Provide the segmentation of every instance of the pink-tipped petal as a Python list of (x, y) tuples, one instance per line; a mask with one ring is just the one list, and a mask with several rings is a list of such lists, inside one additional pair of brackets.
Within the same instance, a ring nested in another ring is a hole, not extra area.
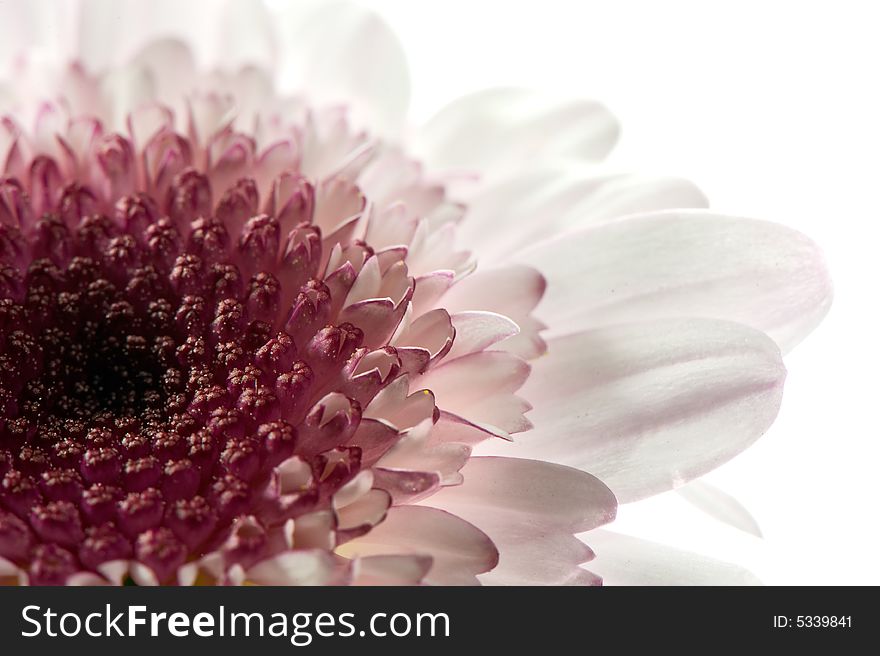
[(247, 580), (260, 585), (285, 585), (304, 586), (325, 585), (331, 582), (335, 573), (335, 564), (330, 554), (322, 549), (290, 551), (282, 553), (257, 563), (247, 571)]
[[(479, 311), (457, 312), (451, 319), (455, 332), (455, 339), (452, 347), (445, 357), (450, 361), (463, 356), (486, 350), (518, 334), (520, 329), (513, 320), (503, 315), (491, 312)], [(503, 344), (498, 346), (503, 349)]]
[[(520, 265), (509, 265), (501, 267), (479, 270), (453, 285), (438, 302), (452, 313), (479, 310), (495, 312), (509, 318), (516, 323), (519, 329), (519, 334), (511, 336), (497, 347), (529, 360), (542, 354), (546, 346), (540, 332), (545, 326), (532, 315), (546, 289), (546, 281), (537, 269)], [(416, 293), (420, 290), (417, 284)]]
[(367, 534), (344, 545), (346, 554), (354, 557), (380, 555), (425, 555), (433, 558), (433, 565), (425, 579), (426, 583), (438, 585), (478, 585), (476, 576), (493, 568), (498, 563), (498, 553), (490, 538), (471, 524), (447, 512), (433, 508), (413, 506), (391, 507), (385, 520)]
[(432, 390), (442, 410), (473, 423), (490, 425), (508, 433), (520, 432), (530, 428), (531, 424), (524, 414), (530, 409), (531, 405), (513, 393), (523, 385), (529, 374), (529, 364), (517, 356), (501, 351), (485, 351), (470, 354), (442, 364), (420, 378), (418, 384)]

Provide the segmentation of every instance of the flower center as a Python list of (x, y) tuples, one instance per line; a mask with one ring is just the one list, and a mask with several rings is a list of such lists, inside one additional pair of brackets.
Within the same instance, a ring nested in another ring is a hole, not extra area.
[[(326, 283), (315, 277), (321, 252), (300, 247), (320, 242), (320, 229), (310, 225), (287, 226), (284, 249), (279, 216), (257, 213), (256, 185), (249, 179), (232, 186), (214, 209), (208, 178), (191, 168), (176, 176), (163, 199), (142, 192), (124, 197), (105, 213), (88, 189), (72, 183), (59, 192), (51, 210), (35, 220), (26, 209), (33, 201), (14, 178), (0, 182), (0, 369), (5, 373), (0, 381), (0, 555), (27, 568), (32, 583), (62, 583), (71, 573), (132, 557), (152, 568), (159, 580), (167, 580), (181, 564), (229, 540), (235, 520), (259, 506), (263, 523), (255, 539), (253, 525), (247, 528), (252, 560), (265, 541), (266, 516), (279, 524), (321, 504), (359, 469), (360, 449), (350, 442), (361, 416), (358, 402), (336, 391), (343, 367), (363, 342), (363, 332), (350, 323), (328, 324), (334, 299)], [(296, 455), (306, 471), (293, 493), (274, 468)], [(40, 187), (30, 180), (31, 197)]]

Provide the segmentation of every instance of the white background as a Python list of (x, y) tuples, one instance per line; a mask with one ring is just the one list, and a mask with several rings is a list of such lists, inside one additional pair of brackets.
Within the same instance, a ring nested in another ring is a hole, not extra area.
[(611, 160), (622, 168), (688, 177), (699, 184), (719, 211), (779, 221), (809, 234), (824, 247), (836, 285), (835, 303), (824, 324), (786, 359), (789, 375), (782, 411), (775, 425), (753, 448), (706, 478), (740, 500), (760, 524), (765, 538), (753, 538), (703, 515), (673, 493), (621, 509), (617, 529), (748, 566), (765, 582), (784, 584), (880, 584), (878, 513), (880, 470), (878, 313), (880, 214), (880, 91), (880, 25), (872, 2), (782, 2), (614, 1), (365, 0), (361, 3), (377, 9), (397, 32), (408, 52), (413, 80), (413, 117), (423, 119), (454, 96), (487, 86), (512, 84), (597, 98), (607, 104), (623, 123), (623, 137)]

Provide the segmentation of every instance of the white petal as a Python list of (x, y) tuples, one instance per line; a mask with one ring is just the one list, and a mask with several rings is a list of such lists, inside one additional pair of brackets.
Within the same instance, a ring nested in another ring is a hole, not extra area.
[(408, 107), (410, 87), (408, 69), (403, 49), (397, 37), (375, 12), (346, 2), (321, 3), (320, 8), (303, 16), (300, 8), (292, 6), (288, 15), (280, 17), (278, 26), (282, 31), (282, 66), (279, 83), (284, 91), (307, 91), (313, 100), (322, 103), (342, 103), (351, 104), (356, 120), (365, 121), (378, 132), (388, 135), (400, 129)]
[(78, 26), (78, 53), (84, 63), (92, 70), (115, 66), (129, 58), (153, 39), (174, 37), (185, 41), (195, 53), (204, 57), (212, 54), (212, 44), (216, 42), (218, 21), (209, 19), (217, 13), (217, 4), (215, 0), (151, 0), (147, 3), (140, 0), (82, 0)]
[(174, 114), (166, 107), (160, 104), (147, 104), (139, 107), (128, 113), (126, 120), (128, 131), (136, 147), (142, 147), (158, 132), (162, 129), (173, 129)]
[(139, 562), (134, 561), (130, 563), (129, 574), (133, 582), (139, 586), (146, 587), (152, 587), (160, 585), (155, 573), (151, 568)]
[[(136, 67), (140, 67), (149, 70), (155, 83), (158, 101), (176, 108), (183, 99), (185, 94), (191, 92), (196, 73), (194, 57), (185, 42), (167, 38), (149, 42), (135, 57), (132, 63)], [(142, 139), (141, 144), (146, 143)]]
[(156, 92), (155, 79), (149, 69), (134, 64), (130, 64), (113, 71), (102, 79), (100, 92), (107, 106), (112, 126), (120, 130), (125, 125), (128, 115), (137, 108), (154, 100)]
[(699, 316), (737, 321), (769, 333), (786, 351), (795, 345), (819, 323), (830, 307), (832, 288), (823, 258), (815, 243), (794, 230), (768, 222), (715, 215), (700, 211), (651, 213), (561, 236), (537, 245), (513, 257), (538, 268), (548, 279), (548, 287), (538, 315), (549, 324), (549, 334), (557, 336), (596, 326), (679, 316)]
[(708, 208), (708, 199), (695, 184), (686, 179), (671, 177), (653, 177), (638, 175), (620, 175), (606, 181), (595, 192), (569, 208), (562, 218), (564, 225), (570, 228), (584, 227), (628, 215), (670, 209), (695, 208)]
[(659, 178), (610, 172), (594, 167), (586, 167), (576, 162), (555, 162), (550, 165), (530, 169), (482, 186), (468, 201), (467, 211), (461, 224), (459, 234), (464, 243), (480, 243), (480, 263), (503, 261), (508, 254), (567, 230), (595, 225), (632, 214), (670, 209), (707, 207), (707, 200), (700, 190), (689, 181), (676, 178)]
[(219, 37), (216, 47), (216, 62), (231, 70), (237, 70), (246, 65), (254, 65), (270, 69), (275, 65), (276, 49), (272, 20), (263, 2), (253, 2), (253, 0), (226, 0), (219, 21)]
[(98, 566), (98, 572), (115, 585), (122, 586), (126, 577), (131, 569), (132, 563), (127, 560), (115, 560), (108, 561)]
[[(764, 334), (739, 324), (705, 319), (679, 319), (601, 328), (549, 341), (548, 354), (534, 362), (532, 373), (521, 394), (536, 406), (529, 417), (537, 428), (519, 438), (517, 445), (493, 445), (493, 453), (545, 459), (574, 466), (596, 475), (613, 490), (621, 502), (632, 501), (676, 487), (709, 471), (739, 453), (767, 430), (779, 410), (785, 373), (778, 347)], [(482, 454), (489, 447), (481, 446), (476, 450)]]
[(452, 271), (456, 277), (462, 277), (475, 269), (476, 263), (470, 252), (459, 250), (456, 246), (456, 225), (447, 223), (435, 229), (430, 229), (428, 219), (421, 219), (409, 247), (407, 258), (407, 264), (411, 274), (418, 277), (440, 271)]
[(568, 157), (591, 161), (600, 160), (608, 153), (617, 140), (618, 124), (606, 108), (595, 102), (583, 100), (557, 100), (536, 92), (515, 88), (497, 88), (482, 91), (459, 98), (440, 110), (420, 131), (416, 148), (433, 168), (473, 170), (497, 174), (499, 170), (516, 169), (539, 160)]
[(491, 457), (472, 457), (462, 469), (464, 484), (446, 488), (422, 502), (422, 505), (444, 508), (464, 518), (469, 516), (504, 524), (499, 515), (531, 517), (536, 531), (547, 529), (576, 533), (590, 530), (613, 520), (616, 512), (616, 500), (610, 489), (594, 476), (573, 468), (547, 462), (517, 458)]
[(595, 477), (575, 469), (533, 460), (488, 457), (471, 458), (462, 470), (463, 485), (444, 488), (421, 502), (422, 505), (441, 508), (467, 520), (486, 532), (499, 549), (499, 565), (480, 577), (482, 583), (512, 585), (554, 585), (582, 582), (580, 563), (590, 560), (592, 553), (572, 535), (604, 524), (614, 519), (617, 503), (611, 491)]
[(721, 522), (757, 537), (762, 537), (761, 531), (757, 522), (743, 505), (733, 497), (725, 492), (699, 479), (677, 489), (678, 494), (695, 507)]
[(742, 586), (761, 585), (760, 581), (751, 573), (737, 565), (712, 559), (693, 553), (682, 551), (660, 544), (603, 530), (596, 530), (581, 536), (595, 552), (596, 558), (590, 565), (590, 569), (602, 577), (605, 585), (640, 586)]
[(0, 39), (0, 64), (5, 72), (13, 60), (24, 52), (35, 53), (44, 53), (50, 56), (55, 55), (57, 59), (66, 59), (72, 57), (76, 39), (74, 27), (77, 7), (75, 3), (58, 0), (29, 0), (24, 1), (0, 3), (0, 23), (3, 27), (3, 39)]

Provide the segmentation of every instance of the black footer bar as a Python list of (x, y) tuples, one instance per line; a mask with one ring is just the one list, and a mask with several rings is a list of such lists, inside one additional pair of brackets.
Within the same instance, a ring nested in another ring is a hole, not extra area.
[(451, 649), (511, 651), (563, 649), (568, 653), (584, 653), (603, 648), (651, 647), (704, 654), (734, 647), (856, 646), (877, 635), (876, 588), (458, 588), (220, 588), (156, 589), (127, 587), (115, 589), (89, 588), (0, 588), (0, 650), (7, 654), (56, 653), (58, 649), (88, 649), (88, 654), (156, 654), (159, 648), (174, 654), (191, 649), (260, 649), (260, 655), (304, 652), (337, 654), (352, 648), (383, 649), (382, 653), (430, 654)]

